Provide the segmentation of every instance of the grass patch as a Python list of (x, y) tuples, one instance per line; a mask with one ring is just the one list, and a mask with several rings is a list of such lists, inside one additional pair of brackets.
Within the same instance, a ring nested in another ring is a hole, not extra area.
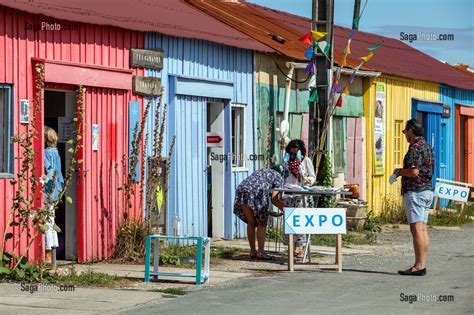
[(107, 286), (120, 283), (127, 282), (132, 281), (115, 275), (111, 275), (99, 272), (96, 272), (90, 269), (81, 272), (77, 272), (74, 267), (70, 267), (68, 274), (62, 275), (57, 273), (52, 276), (53, 283), (70, 284), (80, 286)]
[(182, 296), (187, 294), (187, 292), (181, 288), (168, 288), (164, 289), (155, 289), (150, 291), (155, 292), (159, 292), (161, 293), (174, 295), (178, 296)]
[[(192, 268), (194, 266), (196, 254), (197, 246), (175, 246), (161, 247), (160, 260), (160, 264), (166, 266), (173, 266), (188, 267)], [(231, 259), (237, 256), (248, 252), (240, 248), (217, 246), (211, 248), (210, 258), (211, 257), (210, 264), (217, 264), (222, 259)], [(203, 253), (204, 255), (204, 248)]]
[[(367, 245), (374, 244), (375, 241), (369, 238), (365, 232), (351, 232), (342, 236), (343, 245)], [(317, 246), (336, 246), (336, 235), (311, 235), (311, 244)]]
[(393, 196), (387, 196), (383, 200), (382, 210), (378, 218), (381, 224), (407, 224), (407, 221), (405, 209), (401, 200), (399, 200)]
[(429, 226), (457, 226), (469, 223), (473, 222), (472, 221), (469, 215), (465, 214), (460, 214), (459, 212), (455, 212), (443, 210), (438, 210), (437, 214), (429, 216), (428, 223)]

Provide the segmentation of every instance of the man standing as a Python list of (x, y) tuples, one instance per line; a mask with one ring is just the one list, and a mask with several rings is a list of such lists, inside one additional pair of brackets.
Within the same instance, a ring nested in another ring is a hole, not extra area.
[(406, 213), (412, 236), (415, 255), (415, 262), (413, 266), (407, 270), (399, 271), (399, 275), (422, 276), (426, 275), (426, 259), (428, 254), (429, 240), (427, 229), (428, 216), (433, 197), (432, 186), (432, 180), (434, 164), (434, 156), (432, 148), (423, 138), (423, 128), (420, 122), (414, 118), (406, 122), (405, 130), (401, 131), (405, 134), (406, 140), (410, 143), (408, 151), (404, 158), (403, 169), (395, 169), (394, 173), (397, 177), (402, 175), (402, 192)]

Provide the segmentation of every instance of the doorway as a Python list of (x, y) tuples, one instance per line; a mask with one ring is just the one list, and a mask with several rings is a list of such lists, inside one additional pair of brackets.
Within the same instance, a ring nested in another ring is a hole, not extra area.
[[(64, 177), (66, 171), (69, 167), (72, 154), (68, 151), (72, 144), (68, 144), (67, 141), (75, 138), (75, 124), (73, 120), (76, 110), (76, 98), (74, 92), (50, 90), (44, 90), (44, 125), (54, 129), (58, 135), (58, 142), (57, 146), (61, 161), (61, 171)], [(56, 211), (55, 216), (55, 223), (60, 227), (61, 231), (58, 235), (59, 246), (56, 251), (57, 260), (77, 260), (77, 186), (76, 177), (73, 176), (66, 195), (72, 198), (72, 203), (67, 203), (64, 199)]]
[[(474, 107), (467, 106), (456, 104), (456, 112), (455, 123), (456, 133), (455, 138), (457, 139), (456, 144), (456, 180), (463, 182), (474, 184), (474, 160), (473, 156), (474, 152)], [(474, 198), (474, 190), (471, 194), (471, 198)]]
[[(208, 211), (208, 236), (215, 238), (224, 238), (224, 226), (225, 222), (224, 205), (224, 183), (226, 158), (229, 159), (230, 157), (224, 155), (223, 138), (221, 142), (222, 145), (210, 146), (207, 147), (208, 164), (207, 171), (207, 179)], [(207, 102), (207, 132), (211, 132), (222, 135), (224, 139), (224, 104), (220, 102)]]

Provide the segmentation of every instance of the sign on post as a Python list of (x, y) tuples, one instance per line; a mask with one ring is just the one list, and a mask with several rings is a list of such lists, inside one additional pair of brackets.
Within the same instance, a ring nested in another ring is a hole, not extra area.
[(346, 208), (284, 208), (285, 218), (285, 234), (346, 234)]
[(434, 194), (435, 197), (447, 199), (462, 202), (467, 202), (469, 195), (470, 191), (470, 187), (464, 187), (456, 185), (448, 184), (444, 182), (439, 182), (439, 180), (436, 184)]
[(207, 148), (208, 147), (223, 147), (224, 143), (224, 139), (223, 134), (222, 132), (207, 132), (206, 139)]

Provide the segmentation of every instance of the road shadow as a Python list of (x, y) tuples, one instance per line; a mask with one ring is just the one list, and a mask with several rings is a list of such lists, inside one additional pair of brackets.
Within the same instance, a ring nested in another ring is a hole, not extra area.
[(351, 269), (349, 269), (343, 268), (343, 272), (356, 272), (361, 273), (376, 274), (393, 275), (398, 275), (398, 272), (387, 272), (383, 271), (369, 270)]

